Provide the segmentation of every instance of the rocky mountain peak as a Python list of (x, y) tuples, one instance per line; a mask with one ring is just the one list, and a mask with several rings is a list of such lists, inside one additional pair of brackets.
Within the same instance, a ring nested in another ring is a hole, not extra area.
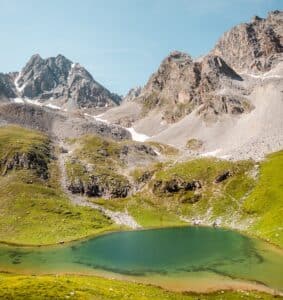
[(194, 63), (192, 57), (188, 54), (184, 52), (178, 51), (174, 50), (176, 51), (171, 52), (162, 62), (159, 68), (162, 73), (162, 71), (163, 69), (168, 67), (168, 65), (175, 65), (181, 68), (185, 66), (186, 65)]
[(282, 42), (283, 30), (283, 12), (277, 11), (269, 13), (266, 19), (255, 16), (249, 23), (244, 23), (236, 26), (224, 34), (217, 43), (212, 52), (214, 54), (222, 57), (231, 67), (240, 72), (246, 72), (250, 71), (255, 72), (264, 72), (270, 70), (271, 67), (277, 64), (282, 56), (283, 48)]
[[(222, 58), (214, 54), (210, 54), (198, 60), (194, 61), (190, 55), (182, 52), (174, 51), (165, 58), (156, 72), (150, 78), (148, 82), (137, 96), (144, 107), (143, 112), (146, 113), (153, 109), (159, 107), (163, 115), (163, 119), (170, 123), (174, 123), (198, 107), (202, 105), (200, 112), (204, 115), (211, 114), (216, 114), (235, 112), (243, 112), (246, 110), (242, 107), (242, 100), (234, 96), (220, 96), (217, 91), (223, 89), (224, 91), (226, 85), (231, 86), (231, 81), (242, 81), (241, 76), (234, 71)], [(237, 108), (234, 108), (236, 104)]]
[(168, 61), (168, 62), (172, 61), (177, 63), (188, 62), (188, 61), (191, 62), (193, 61), (191, 56), (188, 54), (187, 53), (175, 50), (174, 49), (164, 61)]
[[(18, 73), (14, 81), (9, 83), (11, 92), (5, 92), (6, 98), (27, 98), (31, 100), (37, 100), (42, 102), (47, 101), (51, 101), (57, 106), (67, 107), (68, 109), (106, 107), (120, 104), (121, 99), (118, 95), (113, 94), (96, 81), (88, 71), (78, 63), (74, 63), (61, 54), (44, 59), (38, 54), (34, 54), (29, 60), (22, 70)], [(14, 95), (11, 91), (16, 91)]]

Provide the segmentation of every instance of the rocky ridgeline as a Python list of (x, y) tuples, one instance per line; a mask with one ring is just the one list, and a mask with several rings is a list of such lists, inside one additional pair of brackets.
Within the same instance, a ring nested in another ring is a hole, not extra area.
[(225, 114), (234, 115), (250, 112), (253, 108), (247, 97), (251, 92), (252, 88), (245, 83), (239, 72), (265, 72), (282, 60), (283, 12), (276, 11), (270, 13), (266, 19), (255, 17), (251, 23), (241, 24), (226, 32), (209, 54), (197, 60), (192, 59), (188, 54), (177, 51), (173, 52), (163, 60), (159, 68), (150, 78), (146, 85), (140, 91), (131, 90), (125, 98), (134, 101), (139, 101), (143, 107), (143, 116), (155, 108), (162, 112), (163, 119), (170, 123), (176, 122), (196, 109), (204, 119), (215, 120), (217, 116)]
[(234, 71), (221, 57), (213, 55), (208, 55), (200, 61), (194, 61), (189, 55), (176, 51), (170, 54), (161, 64), (157, 72), (153, 74), (139, 96), (141, 102), (144, 108), (144, 113), (158, 107), (163, 113), (163, 117), (167, 122), (172, 123), (177, 121), (197, 108), (199, 108), (199, 113), (205, 116), (209, 115), (230, 114), (238, 114), (249, 111), (251, 108), (248, 101), (243, 95), (222, 94), (218, 92), (226, 87), (231, 86), (231, 82), (235, 81), (242, 82), (241, 76)]
[(89, 108), (110, 107), (118, 105), (122, 99), (117, 95), (112, 93), (100, 84), (94, 80), (90, 73), (78, 63), (74, 64), (62, 55), (44, 59), (37, 54), (32, 56), (28, 62), (19, 73), (0, 74), (0, 99), (26, 98), (32, 100), (38, 100), (42, 102), (49, 101), (59, 106), (69, 110), (80, 108)]

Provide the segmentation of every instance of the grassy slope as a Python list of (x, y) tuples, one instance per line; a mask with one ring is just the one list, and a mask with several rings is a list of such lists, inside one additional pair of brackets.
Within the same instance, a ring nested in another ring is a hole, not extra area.
[[(158, 166), (154, 178), (143, 192), (123, 200), (117, 201), (94, 200), (114, 209), (121, 210), (126, 208), (137, 220), (140, 224), (146, 227), (182, 225), (186, 223), (180, 220), (180, 216), (185, 217), (189, 220), (196, 218), (201, 219), (203, 224), (211, 225), (216, 219), (221, 220), (222, 226), (235, 228), (268, 240), (282, 247), (283, 243), (282, 229), (283, 225), (282, 213), (283, 207), (283, 184), (282, 180), (283, 158), (283, 151), (268, 156), (266, 161), (261, 164), (259, 179), (254, 179), (251, 175), (254, 169), (254, 163), (250, 161), (233, 162), (207, 158), (169, 165)], [(203, 187), (199, 192), (201, 196), (201, 200), (193, 204), (183, 200), (193, 196), (193, 192), (166, 193), (157, 195), (152, 192), (152, 187), (157, 180), (167, 181), (175, 178), (181, 178), (188, 181), (195, 180), (201, 180)], [(215, 177), (226, 170), (231, 170), (233, 176), (218, 184), (214, 183)]]
[[(72, 162), (67, 163), (67, 173), (68, 177), (71, 181), (76, 178), (80, 178), (83, 182), (87, 182), (89, 178), (90, 173), (95, 176), (99, 176), (101, 180), (106, 184), (110, 184), (112, 181), (126, 185), (128, 180), (116, 170), (123, 166), (119, 158), (119, 153), (123, 144), (119, 143), (106, 139), (96, 136), (86, 135), (77, 140), (78, 139), (73, 139), (68, 142), (72, 143), (76, 143), (79, 145), (74, 154), (74, 156), (76, 159), (76, 163)], [(94, 166), (94, 170), (89, 173), (86, 170), (84, 166), (85, 163), (90, 164)], [(81, 164), (83, 160), (84, 164)]]
[[(132, 213), (143, 226), (162, 226), (187, 224), (180, 220), (181, 216), (202, 218), (208, 223), (213, 221), (216, 217), (223, 216), (223, 221), (229, 220), (232, 210), (238, 209), (238, 200), (251, 190), (254, 184), (254, 180), (248, 175), (248, 171), (253, 167), (253, 162), (241, 162), (235, 163), (213, 159), (201, 159), (161, 167), (158, 165), (154, 178), (143, 192), (124, 200), (119, 201), (107, 201), (99, 200), (99, 202), (114, 209), (122, 209), (125, 207)], [(200, 192), (202, 196), (201, 200), (193, 204), (183, 200), (192, 197), (194, 193), (190, 191), (186, 192), (157, 194), (152, 193), (152, 188), (155, 182), (159, 180), (167, 181), (175, 178), (181, 178), (187, 181), (200, 180), (203, 186)], [(227, 170), (232, 171), (234, 175), (222, 183), (215, 184), (214, 180), (216, 176)]]
[[(281, 232), (277, 232), (278, 227), (282, 227), (282, 203), (283, 195), (281, 170), (283, 166), (283, 151), (269, 156), (266, 162), (261, 165), (261, 175), (257, 184), (248, 174), (253, 167), (253, 162), (241, 162), (235, 163), (210, 159), (203, 159), (172, 165), (163, 165), (159, 164), (155, 171), (155, 176), (153, 180), (169, 180), (177, 176), (186, 180), (199, 179), (203, 184), (201, 201), (193, 204), (181, 202), (184, 197), (191, 196), (184, 193), (156, 195), (151, 192), (152, 181), (144, 192), (128, 198), (111, 200), (96, 199), (95, 201), (115, 209), (122, 210), (126, 208), (144, 227), (159, 226), (169, 226), (186, 224), (180, 220), (180, 216), (197, 217), (206, 218), (210, 222), (219, 217), (228, 225), (237, 210), (237, 221), (241, 222), (249, 218), (255, 219), (254, 224), (246, 228), (247, 232), (254, 233), (263, 238), (268, 238), (282, 247), (282, 237)], [(39, 179), (35, 171), (29, 170), (9, 171), (7, 175), (0, 177), (0, 240), (26, 244), (47, 244), (70, 240), (97, 233), (113, 227), (110, 222), (94, 210), (72, 206), (66, 197), (60, 190), (58, 183), (59, 174), (55, 161), (49, 163), (50, 178), (46, 180)], [(271, 296), (258, 293), (251, 293), (247, 294), (232, 292), (219, 293), (208, 295), (187, 295), (167, 292), (157, 288), (131, 283), (94, 277), (64, 276), (55, 277), (49, 276), (26, 276), (0, 275), (0, 299), (65, 299), (67, 295), (75, 299), (243, 299), (271, 299)], [(49, 148), (49, 141), (47, 137), (34, 131), (27, 130), (16, 127), (0, 128), (0, 158), (10, 157), (17, 152), (35, 151), (48, 160), (47, 153)], [(234, 175), (220, 184), (213, 183), (216, 176), (227, 169), (231, 170)], [(92, 147), (98, 147), (92, 141), (84, 150), (84, 155), (96, 161), (101, 158), (94, 157)], [(117, 152), (114, 144), (106, 145), (111, 154), (110, 159)]]
[[(50, 179), (46, 180), (39, 179), (34, 170), (10, 170), (6, 176), (0, 176), (0, 240), (11, 243), (30, 244), (46, 244), (57, 243), (61, 241), (67, 241), (84, 237), (88, 235), (96, 234), (113, 228), (112, 223), (98, 212), (88, 208), (72, 206), (68, 199), (60, 190), (58, 181), (59, 173), (54, 161), (49, 164)], [(42, 149), (48, 149), (49, 145), (49, 141), (47, 137), (35, 131), (26, 130), (18, 127), (0, 128), (0, 157), (3, 157), (10, 153), (16, 152), (21, 153), (26, 153), (32, 149), (37, 149), (42, 156)]]
[(280, 152), (274, 153), (268, 156), (266, 160), (261, 164), (259, 181), (253, 192), (249, 195), (244, 204), (244, 209), (247, 214), (256, 217), (257, 221), (251, 228), (254, 233), (260, 237), (267, 238), (274, 243), (283, 247), (283, 216), (283, 151)]
[(48, 150), (49, 146), (49, 140), (47, 136), (39, 133), (36, 131), (26, 129), (16, 126), (8, 126), (0, 129), (0, 160), (4, 159), (4, 158), (13, 156), (16, 152), (25, 153), (30, 151), (34, 151), (38, 153), (38, 155), (47, 155)]
[(208, 294), (199, 294), (179, 293), (169, 292), (156, 287), (127, 282), (96, 277), (76, 276), (39, 276), (35, 277), (31, 276), (0, 275), (0, 298), (3, 299), (54, 299), (85, 299), (108, 300), (118, 300), (122, 299), (133, 300), (195, 300), (199, 299), (206, 300), (221, 300), (228, 299), (232, 300), (245, 299), (263, 299), (261, 300), (273, 299), (272, 295), (256, 292), (229, 292), (231, 291)]

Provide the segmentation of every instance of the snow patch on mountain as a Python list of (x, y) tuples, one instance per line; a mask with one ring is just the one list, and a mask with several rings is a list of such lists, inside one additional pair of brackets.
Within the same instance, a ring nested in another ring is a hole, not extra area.
[(131, 133), (132, 137), (133, 140), (135, 141), (144, 142), (150, 138), (150, 137), (144, 134), (140, 133), (139, 133), (132, 127), (128, 128), (124, 128), (126, 129)]

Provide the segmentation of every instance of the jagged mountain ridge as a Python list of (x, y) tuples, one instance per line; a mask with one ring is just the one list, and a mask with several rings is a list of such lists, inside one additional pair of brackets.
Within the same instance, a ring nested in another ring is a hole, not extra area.
[(94, 80), (90, 73), (78, 63), (73, 63), (62, 55), (45, 59), (42, 58), (37, 54), (32, 56), (25, 66), (19, 73), (1, 74), (0, 79), (2, 83), (0, 86), (0, 95), (2, 99), (6, 99), (23, 98), (45, 102), (49, 102), (61, 107), (68, 109), (74, 109), (117, 106), (122, 99), (117, 95), (112, 93), (100, 84)]
[(282, 44), (283, 12), (275, 11), (268, 14), (266, 19), (256, 17), (249, 23), (240, 24), (224, 34), (210, 53), (200, 59), (195, 60), (189, 55), (176, 50), (163, 60), (157, 71), (151, 76), (146, 84), (133, 100), (138, 100), (142, 106), (142, 115), (145, 115), (155, 108), (162, 112), (162, 119), (169, 123), (175, 123), (198, 108), (200, 114), (206, 119), (216, 119), (215, 116), (226, 114), (240, 114), (252, 111), (252, 106), (246, 96), (251, 93), (252, 88), (243, 83), (242, 73), (256, 73), (269, 71), (282, 61), (283, 46)]
[[(95, 119), (100, 122), (104, 121), (105, 126), (110, 123), (126, 127), (131, 127), (129, 131), (143, 141), (147, 139), (173, 145), (184, 150), (189, 140), (197, 140), (201, 146), (200, 153), (221, 153), (221, 158), (232, 155), (238, 159), (247, 157), (262, 158), (265, 153), (278, 150), (283, 145), (282, 102), (282, 82), (283, 78), (282, 27), (283, 12), (273, 11), (264, 19), (255, 16), (251, 22), (234, 27), (222, 37), (213, 50), (204, 57), (196, 59), (185, 53), (175, 51), (163, 60), (159, 68), (150, 78), (143, 88), (133, 89), (124, 98), (123, 104), (115, 108), (117, 102), (113, 101), (112, 94), (94, 81), (90, 74), (78, 64), (74, 64), (61, 55), (54, 58), (44, 59), (37, 55), (33, 56), (21, 72), (0, 75), (0, 93), (2, 102), (7, 102), (13, 97), (25, 97), (32, 100), (26, 103), (44, 104), (52, 108), (60, 107), (62, 113), (69, 114), (69, 110), (80, 108), (88, 110), (79, 113), (83, 117), (90, 117), (93, 113), (92, 108), (102, 108)], [(237, 44), (237, 36), (241, 37)], [(18, 98), (12, 98), (15, 103)], [(223, 56), (218, 53), (221, 49)], [(241, 144), (245, 144), (244, 151)], [(219, 144), (223, 148), (218, 150)], [(249, 35), (252, 29), (253, 36)], [(101, 111), (107, 111), (101, 115)]]
[(234, 81), (238, 84), (243, 79), (233, 69), (229, 67), (221, 57), (212, 55), (206, 56), (201, 62), (195, 61), (188, 55), (178, 51), (174, 51), (168, 57), (164, 59), (156, 73), (153, 74), (140, 94), (140, 101), (143, 105), (144, 113), (158, 106), (163, 112), (163, 119), (170, 123), (174, 123), (197, 108), (205, 115), (211, 113), (215, 115), (223, 113), (228, 113), (237, 114), (249, 110), (246, 98), (234, 95), (226, 96), (215, 92), (228, 85), (233, 84), (230, 82)]
[(126, 101), (118, 108), (114, 108), (109, 110), (101, 116), (105, 120), (119, 124), (125, 124), (124, 120), (138, 132), (147, 135), (149, 140), (170, 144), (186, 150), (186, 146), (192, 140), (198, 141), (201, 146), (196, 152), (200, 155), (217, 155), (221, 157), (232, 157), (236, 159), (248, 158), (261, 159), (268, 152), (280, 150), (283, 145), (283, 108), (282, 104), (283, 68), (282, 26), (283, 16), (283, 11), (275, 11), (269, 13), (266, 19), (254, 17), (251, 22), (236, 26), (222, 36), (213, 50), (203, 57), (196, 59), (185, 53), (174, 51), (162, 61), (157, 71), (152, 75), (136, 97), (131, 97), (131, 101)]

